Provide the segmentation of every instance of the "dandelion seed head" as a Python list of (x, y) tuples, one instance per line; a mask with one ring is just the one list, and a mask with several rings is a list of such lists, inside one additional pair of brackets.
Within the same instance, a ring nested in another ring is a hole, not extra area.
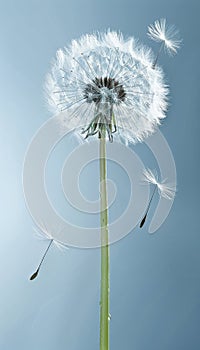
[(158, 191), (160, 196), (161, 196), (167, 199), (171, 200), (174, 198), (176, 191), (175, 187), (166, 182), (166, 180), (164, 180), (160, 182), (158, 180), (158, 175), (156, 171), (153, 172), (153, 171), (149, 169), (145, 169), (143, 173), (143, 180), (156, 186), (157, 186)]
[(179, 33), (177, 29), (176, 29), (174, 25), (167, 25), (166, 21), (167, 20), (163, 18), (159, 20), (156, 20), (153, 24), (148, 27), (148, 36), (153, 40), (157, 42), (161, 42), (163, 43), (166, 50), (170, 55), (176, 54), (178, 49), (180, 48), (181, 42), (180, 38), (179, 37)]
[(112, 134), (117, 131), (121, 137), (133, 143), (141, 141), (155, 130), (165, 116), (167, 105), (167, 99), (168, 89), (164, 81), (163, 70), (159, 66), (152, 70), (153, 60), (153, 56), (151, 50), (141, 45), (133, 38), (124, 39), (122, 34), (108, 30), (107, 32), (81, 36), (80, 40), (73, 40), (70, 46), (58, 51), (50, 72), (47, 77), (45, 87), (47, 100), (54, 113), (58, 113), (61, 111), (66, 111), (66, 122), (70, 120), (74, 128), (84, 125), (83, 133), (86, 137), (96, 135), (101, 136), (102, 126), (105, 125), (108, 138), (112, 141)]

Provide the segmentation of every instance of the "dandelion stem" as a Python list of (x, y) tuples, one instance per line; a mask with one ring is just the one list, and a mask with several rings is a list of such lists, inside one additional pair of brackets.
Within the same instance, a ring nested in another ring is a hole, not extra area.
[(107, 197), (106, 172), (106, 130), (105, 125), (101, 133), (100, 144), (100, 192), (101, 214), (101, 286), (100, 309), (100, 350), (109, 350), (109, 251), (108, 228), (108, 220)]

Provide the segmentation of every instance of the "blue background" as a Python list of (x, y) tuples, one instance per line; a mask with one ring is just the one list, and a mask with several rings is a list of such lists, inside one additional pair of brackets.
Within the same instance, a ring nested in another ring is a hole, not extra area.
[[(137, 228), (125, 238), (111, 247), (111, 350), (143, 350), (192, 349), (200, 349), (199, 315), (200, 309), (200, 296), (199, 211), (199, 174), (198, 155), (200, 126), (198, 109), (199, 91), (199, 21), (200, 3), (194, 0), (189, 1), (173, 0), (163, 1), (155, 0), (125, 1), (114, 0), (36, 1), (12, 1), (8, 0), (0, 3), (0, 70), (1, 128), (0, 132), (1, 162), (1, 202), (1, 221), (0, 268), (1, 283), (0, 296), (0, 349), (5, 350), (45, 350), (65, 350), (98, 349), (100, 257), (98, 249), (92, 250), (70, 249), (61, 253), (55, 247), (51, 249), (37, 280), (30, 282), (29, 277), (36, 267), (46, 247), (46, 243), (36, 240), (33, 233), (33, 224), (24, 202), (22, 183), (23, 160), (28, 145), (33, 135), (42, 124), (51, 116), (44, 101), (43, 87), (45, 76), (50, 68), (50, 63), (57, 49), (64, 46), (82, 34), (108, 28), (120, 30), (126, 35), (132, 35), (156, 49), (158, 45), (150, 42), (146, 35), (147, 26), (157, 19), (164, 17), (179, 28), (184, 43), (178, 55), (172, 59), (162, 54), (159, 63), (163, 66), (171, 89), (170, 106), (167, 118), (161, 129), (171, 148), (175, 159), (178, 176), (178, 191), (173, 208), (166, 221), (156, 234), (150, 237), (147, 232), (148, 224), (140, 232)], [(119, 169), (119, 188), (126, 190), (123, 172)], [(91, 176), (96, 179), (97, 172), (94, 166), (85, 176), (86, 181)], [(147, 159), (146, 151), (139, 145), (135, 148)], [(66, 152), (69, 152), (71, 145), (70, 140), (66, 140)], [(53, 174), (49, 181), (55, 180)]]

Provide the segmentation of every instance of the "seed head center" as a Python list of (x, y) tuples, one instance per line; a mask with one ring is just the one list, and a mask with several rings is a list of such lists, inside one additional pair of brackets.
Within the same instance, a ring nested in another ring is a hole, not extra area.
[(93, 102), (97, 104), (101, 102), (108, 102), (112, 104), (118, 104), (125, 100), (125, 98), (126, 94), (122, 84), (121, 84), (116, 80), (113, 78), (107, 77), (101, 78), (103, 77), (99, 78), (96, 77), (96, 78), (92, 80), (92, 82), (87, 84), (85, 88), (84, 93), (85, 98), (88, 103), (92, 103)]

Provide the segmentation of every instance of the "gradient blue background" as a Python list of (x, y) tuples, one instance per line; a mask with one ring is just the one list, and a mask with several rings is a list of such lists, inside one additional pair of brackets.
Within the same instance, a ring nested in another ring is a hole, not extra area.
[[(1, 164), (0, 199), (1, 215), (0, 274), (1, 278), (0, 299), (0, 349), (5, 350), (40, 350), (49, 349), (90, 350), (98, 349), (100, 257), (98, 249), (92, 250), (70, 249), (61, 254), (55, 247), (50, 251), (47, 259), (37, 280), (30, 282), (29, 277), (36, 267), (47, 243), (38, 241), (33, 234), (33, 224), (24, 202), (22, 183), (22, 170), (24, 156), (28, 145), (34, 133), (50, 116), (44, 101), (43, 90), (44, 79), (56, 50), (82, 34), (107, 28), (120, 30), (126, 35), (133, 35), (156, 50), (157, 46), (149, 41), (146, 35), (147, 26), (156, 19), (164, 17), (179, 28), (183, 41), (182, 48), (177, 56), (172, 59), (163, 54), (159, 61), (164, 69), (171, 88), (170, 107), (167, 118), (161, 129), (171, 148), (176, 162), (178, 177), (178, 191), (174, 205), (169, 217), (156, 235), (150, 236), (147, 232), (148, 225), (140, 232), (137, 228), (125, 238), (111, 247), (111, 350), (161, 350), (189, 349), (196, 350), (200, 348), (199, 315), (200, 309), (199, 198), (199, 134), (200, 128), (198, 104), (199, 96), (199, 23), (200, 3), (196, 0), (187, 1), (175, 0), (161, 1), (157, 0), (123, 1), (116, 0), (34, 1), (8, 1), (0, 1), (0, 72), (1, 128), (0, 132)], [(125, 181), (125, 175), (119, 168), (118, 185), (121, 189), (117, 210), (123, 210), (125, 203), (120, 200), (128, 191), (129, 184)], [(87, 194), (87, 182), (91, 184), (90, 177), (96, 179), (93, 184), (96, 189), (98, 171), (93, 166), (82, 178), (83, 191)], [(137, 145), (136, 149), (148, 166), (153, 164), (153, 160), (142, 145)], [(61, 153), (67, 154), (74, 144), (67, 139)], [(49, 187), (56, 189), (53, 184), (57, 177), (56, 170), (49, 179)], [(52, 191), (52, 201), (56, 196), (56, 191)]]

